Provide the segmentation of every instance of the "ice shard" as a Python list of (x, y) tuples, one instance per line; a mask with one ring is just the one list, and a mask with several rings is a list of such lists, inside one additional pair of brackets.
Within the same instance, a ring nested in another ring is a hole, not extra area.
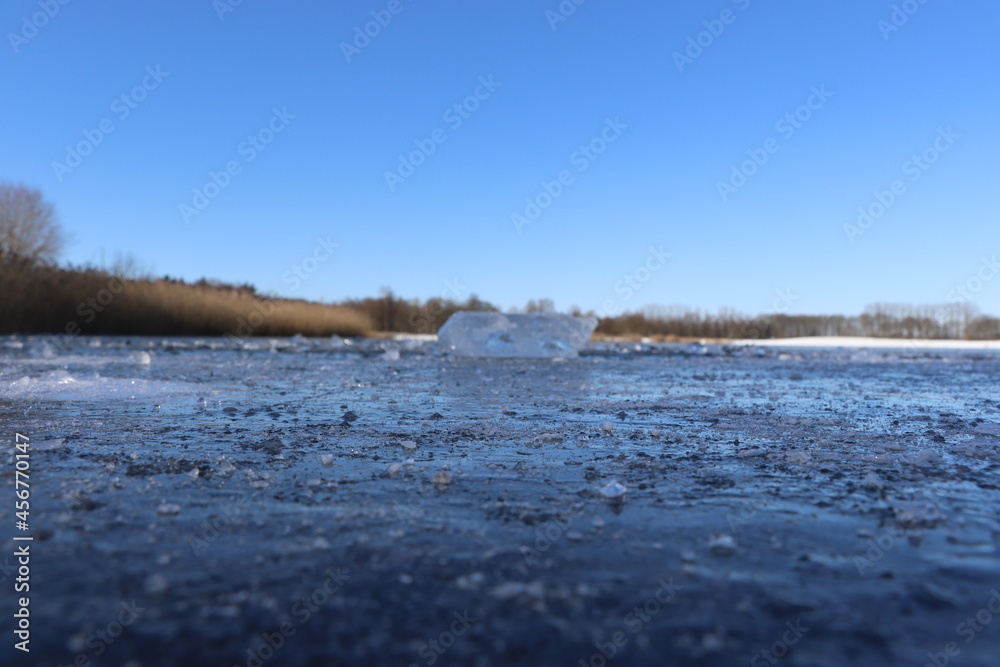
[(539, 358), (563, 358), (576, 356), (578, 350), (586, 343), (599, 322), (593, 317), (576, 317), (568, 315), (544, 313), (516, 314), (459, 311), (453, 314), (438, 333), (438, 340), (443, 350), (457, 356), (470, 357)]

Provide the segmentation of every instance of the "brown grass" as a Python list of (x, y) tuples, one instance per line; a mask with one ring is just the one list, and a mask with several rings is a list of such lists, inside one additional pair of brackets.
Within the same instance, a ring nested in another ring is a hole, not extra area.
[(297, 300), (262, 298), (251, 289), (205, 283), (191, 284), (168, 279), (146, 279), (132, 280), (116, 277), (105, 271), (87, 268), (63, 268), (20, 261), (0, 262), (0, 333), (70, 333), (123, 335), (256, 336), (286, 336), (301, 334), (305, 336), (366, 335), (372, 328), (366, 315), (345, 308)]

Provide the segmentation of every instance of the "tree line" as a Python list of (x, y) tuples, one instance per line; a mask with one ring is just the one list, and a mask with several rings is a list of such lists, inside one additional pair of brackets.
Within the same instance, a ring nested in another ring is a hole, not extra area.
[[(90, 333), (138, 332), (127, 313), (147, 312), (145, 326), (159, 319), (172, 324), (166, 329), (197, 333), (197, 322), (213, 320), (212, 332), (228, 331), (228, 316), (247, 306), (280, 302), (284, 318), (254, 327), (259, 335), (301, 327), (303, 331), (386, 332), (435, 334), (453, 313), (461, 310), (499, 312), (500, 308), (473, 295), (461, 301), (449, 298), (403, 299), (385, 287), (379, 297), (349, 299), (333, 304), (307, 304), (299, 300), (273, 299), (261, 295), (250, 285), (229, 285), (203, 280), (190, 285), (170, 278), (154, 279), (133, 259), (119, 257), (111, 269), (91, 267), (57, 267), (54, 261), (66, 242), (52, 207), (35, 188), (0, 183), (0, 315), (4, 315), (0, 327), (5, 332), (57, 332), (81, 310), (89, 312), (86, 300), (106, 293), (109, 300), (116, 294), (102, 286), (116, 277), (128, 277), (131, 285), (118, 300), (116, 327), (107, 316)], [(962, 301), (938, 305), (872, 304), (859, 315), (795, 315), (780, 313), (752, 316), (727, 308), (714, 313), (678, 306), (656, 306), (612, 317), (600, 317), (596, 331), (599, 335), (632, 337), (749, 339), (818, 336), (853, 336), (916, 339), (1000, 339), (1000, 319), (980, 313), (972, 303)], [(512, 312), (556, 312), (551, 299), (537, 299)], [(573, 307), (569, 315), (594, 315)], [(133, 309), (124, 309), (122, 303), (137, 298)]]
[[(727, 308), (715, 313), (680, 306), (668, 307), (656, 306), (612, 317), (600, 318), (596, 333), (611, 336), (681, 338), (737, 338), (744, 339), (822, 336), (851, 336), (920, 339), (1000, 339), (1000, 318), (982, 315), (972, 303), (953, 303), (934, 305), (917, 305), (876, 303), (868, 306), (860, 315), (794, 315), (781, 313), (753, 316)], [(402, 298), (385, 289), (381, 296), (343, 301), (337, 304), (366, 314), (376, 331), (427, 334), (435, 333), (453, 313), (462, 310), (500, 312), (500, 308), (473, 295), (463, 301), (438, 298), (424, 300)], [(530, 300), (523, 308), (507, 312), (555, 312), (551, 299)], [(594, 315), (573, 307), (569, 315)]]

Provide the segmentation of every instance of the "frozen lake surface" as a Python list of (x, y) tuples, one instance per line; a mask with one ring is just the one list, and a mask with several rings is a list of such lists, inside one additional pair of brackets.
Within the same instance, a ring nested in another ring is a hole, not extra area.
[[(14, 432), (31, 437), (31, 660), (22, 664), (241, 665), (604, 665), (691, 665), (923, 665), (996, 666), (1000, 643), (1000, 350), (767, 347), (593, 343), (568, 361), (448, 358), (430, 341), (0, 337), (0, 422), (7, 440), (4, 513), (12, 527)], [(10, 587), (15, 543), (8, 538), (0, 575)]]

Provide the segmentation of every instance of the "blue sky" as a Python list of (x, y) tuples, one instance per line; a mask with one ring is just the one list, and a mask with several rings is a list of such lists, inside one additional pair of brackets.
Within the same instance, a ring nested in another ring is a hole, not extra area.
[(0, 82), (7, 93), (0, 144), (0, 179), (36, 186), (54, 203), (72, 240), (64, 259), (80, 263), (129, 252), (160, 275), (254, 283), (262, 291), (323, 301), (378, 294), (383, 285), (406, 297), (478, 296), (507, 308), (540, 297), (609, 314), (655, 304), (763, 313), (790, 292), (780, 309), (795, 313), (858, 313), (868, 302), (968, 302), (1000, 315), (998, 204), (1000, 156), (1000, 7), (991, 1), (679, 2), (540, 1), (468, 2), (422, 0), (276, 3), (191, 0), (164, 3), (17, 1), (3, 3)]

